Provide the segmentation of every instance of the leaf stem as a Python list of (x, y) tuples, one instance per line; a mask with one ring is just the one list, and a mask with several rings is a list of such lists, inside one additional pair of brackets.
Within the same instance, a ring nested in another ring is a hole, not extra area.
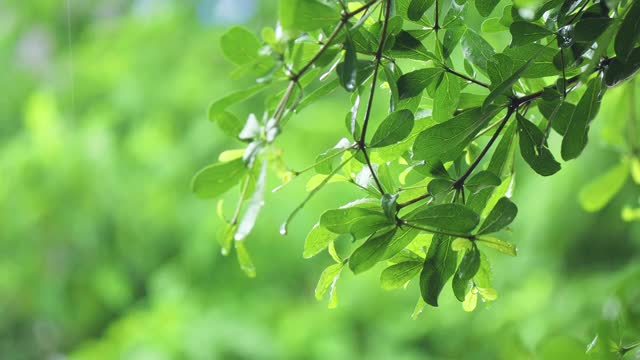
[(448, 236), (468, 239), (470, 240), (474, 240), (475, 238), (473, 235), (463, 234), (452, 233), (444, 231), (431, 229), (423, 227), (418, 225), (412, 224), (403, 219), (399, 218), (397, 220), (399, 224), (407, 226), (411, 228), (412, 228), (434, 234), (438, 234)]
[(330, 181), (332, 177), (346, 165), (355, 155), (352, 155), (346, 159), (335, 169), (319, 184), (314, 188), (310, 192), (306, 197), (290, 214), (287, 218), (282, 224), (280, 228), (280, 232), (282, 235), (286, 235), (288, 231), (287, 228), (289, 223), (295, 216), (307, 203), (316, 193)]
[(424, 199), (430, 198), (431, 196), (431, 194), (427, 193), (424, 194), (417, 197), (407, 201), (403, 203), (398, 203), (397, 206), (398, 210), (399, 210), (406, 207), (416, 203)]
[(434, 32), (435, 30), (436, 35), (436, 37), (439, 29), (440, 29), (439, 20), (439, 0), (435, 0), (435, 23), (433, 27)]
[(489, 89), (489, 85), (487, 84), (465, 75), (456, 71), (449, 67), (445, 65), (444, 68), (445, 71), (450, 73), (463, 79), (470, 82), (485, 88)]

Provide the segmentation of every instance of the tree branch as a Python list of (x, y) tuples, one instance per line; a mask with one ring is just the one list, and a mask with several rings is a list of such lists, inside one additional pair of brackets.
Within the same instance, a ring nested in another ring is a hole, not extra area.
[(515, 111), (517, 107), (510, 105), (507, 110), (507, 113), (501, 122), (495, 133), (492, 136), (481, 152), (475, 160), (467, 170), (458, 180), (454, 182), (453, 187), (457, 189), (461, 189), (463, 187), (466, 180), (471, 174), (479, 164), (498, 137), (502, 131), (509, 119)]
[(386, 40), (391, 8), (391, 0), (386, 0), (385, 16), (383, 24), (378, 48), (374, 60), (374, 68), (371, 87), (361, 133), (360, 137), (358, 141), (359, 147), (363, 154), (373, 178), (381, 194), (385, 193), (371, 163), (366, 150), (366, 135), (371, 115), (371, 112), (377, 84), (377, 78)]

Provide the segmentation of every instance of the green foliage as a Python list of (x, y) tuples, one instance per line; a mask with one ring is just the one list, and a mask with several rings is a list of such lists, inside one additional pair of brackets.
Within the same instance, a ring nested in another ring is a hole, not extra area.
[[(337, 263), (324, 270), (316, 291), (317, 298), (334, 289), (345, 263), (357, 275), (384, 261), (391, 263), (380, 275), (384, 289), (402, 288), (420, 272), (420, 291), (423, 302), (436, 307), (443, 288), (451, 276), (454, 295), (468, 312), (476, 307), (478, 295), (489, 302), (497, 297), (491, 286), (491, 273), (483, 246), (515, 257), (516, 245), (496, 237), (515, 220), (518, 209), (512, 201), (515, 149), (519, 145), (520, 157), (538, 174), (549, 177), (562, 169), (549, 144), (555, 130), (561, 140), (560, 154), (565, 162), (576, 158), (585, 150), (592, 121), (597, 117), (606, 88), (623, 83), (640, 68), (638, 41), (640, 18), (638, 2), (610, 1), (590, 6), (588, 1), (551, 1), (529, 5), (516, 3), (499, 9), (499, 1), (384, 0), (354, 1), (280, 0), (279, 21), (286, 33), (273, 44), (265, 38), (261, 44), (245, 30), (233, 27), (222, 38), (224, 55), (238, 66), (256, 62), (260, 47), (266, 46), (275, 63), (253, 88), (226, 96), (212, 105), (209, 116), (228, 134), (237, 133), (238, 126), (226, 108), (268, 87), (272, 89), (260, 121), (252, 114), (237, 138), (250, 143), (241, 159), (205, 168), (194, 180), (195, 194), (211, 197), (222, 194), (244, 178), (248, 179), (235, 214), (242, 211), (244, 198), (251, 199), (234, 237), (241, 240), (250, 231), (262, 202), (265, 167), (271, 166), (284, 184), (313, 168), (318, 174), (309, 181), (310, 194), (285, 222), (283, 234), (290, 219), (329, 182), (347, 182), (365, 194), (364, 198), (325, 212), (306, 238), (303, 256), (307, 258), (327, 249)], [(335, 90), (339, 82), (352, 104), (346, 115), (346, 139), (317, 157), (315, 163), (303, 171), (283, 170), (277, 139), (293, 113)], [(589, 212), (602, 208), (624, 186), (631, 162), (627, 160), (586, 186), (579, 199)], [(335, 247), (345, 237), (359, 243), (342, 260)], [(470, 13), (486, 18), (498, 8), (502, 16), (483, 20), (481, 29), (464, 20)], [(492, 40), (484, 33), (509, 31), (511, 42)], [(386, 90), (389, 104), (383, 112), (373, 103)], [(295, 51), (301, 44), (314, 44), (304, 56)], [(456, 71), (460, 49), (464, 73)], [(396, 260), (402, 252), (413, 254), (415, 258)], [(630, 141), (626, 151), (633, 153), (638, 145)], [(331, 294), (330, 306), (336, 306), (336, 298)]]

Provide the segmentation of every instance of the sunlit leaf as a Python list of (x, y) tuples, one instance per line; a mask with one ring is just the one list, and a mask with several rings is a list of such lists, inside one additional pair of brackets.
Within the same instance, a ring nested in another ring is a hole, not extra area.
[(494, 237), (482, 236), (475, 240), (486, 246), (496, 250), (504, 254), (512, 256), (517, 256), (517, 247), (513, 244), (509, 242), (504, 241)]
[(406, 283), (419, 274), (423, 266), (423, 261), (408, 261), (395, 264), (385, 269), (381, 274), (380, 280), (382, 288), (389, 290), (395, 289), (403, 287)]
[(581, 190), (579, 194), (579, 202), (586, 211), (593, 212), (600, 210), (618, 193), (628, 178), (629, 174), (629, 162), (623, 161), (595, 178), (585, 185)]
[(242, 159), (237, 159), (232, 161), (224, 163), (218, 163), (204, 168), (194, 176), (192, 183), (192, 190), (198, 197), (205, 198), (214, 198), (226, 192), (239, 183), (241, 179), (248, 171)]

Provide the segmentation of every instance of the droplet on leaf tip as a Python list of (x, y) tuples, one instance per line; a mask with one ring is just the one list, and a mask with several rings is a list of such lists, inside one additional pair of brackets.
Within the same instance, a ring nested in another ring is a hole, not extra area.
[(279, 231), (282, 236), (287, 235), (288, 232), (287, 227), (288, 224), (286, 222), (284, 223), (280, 226), (280, 231)]

